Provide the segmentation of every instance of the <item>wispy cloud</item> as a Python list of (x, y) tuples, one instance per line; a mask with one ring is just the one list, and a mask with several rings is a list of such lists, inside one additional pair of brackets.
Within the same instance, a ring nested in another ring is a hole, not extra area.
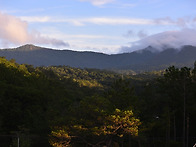
[(156, 23), (152, 20), (148, 19), (130, 18), (113, 18), (101, 17), (83, 18), (55, 18), (47, 16), (43, 17), (32, 16), (31, 18), (30, 16), (26, 17), (22, 16), (21, 19), (28, 22), (46, 22), (63, 23), (68, 23), (77, 26), (84, 26), (88, 24), (89, 23), (99, 25), (152, 25)]
[(1, 10), (1, 13), (9, 14), (20, 13), (28, 14), (31, 13), (40, 13), (46, 10), (43, 8), (37, 8), (35, 9), (30, 9), (26, 10), (20, 9), (11, 9)]
[(141, 30), (138, 32), (132, 31), (134, 30), (129, 30), (126, 34), (122, 35), (127, 38), (131, 38), (136, 37), (141, 39), (147, 37), (148, 35), (148, 34), (145, 30)]
[(29, 17), (27, 16), (21, 16), (20, 18), (21, 20), (29, 22), (29, 23), (38, 22), (42, 23), (46, 22), (50, 22), (51, 20), (51, 18), (47, 16), (42, 17), (34, 16)]
[(92, 44), (90, 43), (86, 45), (79, 42), (78, 43), (78, 44), (73, 45), (69, 48), (73, 48), (74, 50), (81, 51), (86, 51), (99, 52), (107, 54), (114, 54), (119, 53), (120, 49), (120, 46), (118, 45), (106, 45), (96, 44)]
[[(52, 36), (56, 38), (63, 38), (69, 42), (70, 44), (69, 49), (80, 51), (93, 51), (105, 53), (111, 54), (112, 53), (118, 53), (121, 45), (119, 45), (119, 40), (124, 40), (125, 43), (128, 40), (120, 36), (116, 36), (110, 35), (112, 36), (103, 35), (85, 34), (65, 34), (62, 32), (61, 32), (55, 28), (47, 29), (49, 28), (45, 28), (41, 31), (43, 32), (47, 35), (45, 36)], [(51, 31), (48, 31), (49, 30)]]
[(130, 3), (122, 3), (118, 4), (118, 7), (121, 8), (131, 8), (136, 7), (136, 4)]
[(142, 30), (137, 33), (139, 34), (137, 34), (140, 39), (144, 38), (148, 36), (148, 33), (146, 31)]
[(196, 46), (196, 29), (194, 29), (186, 28), (181, 30), (175, 31), (168, 31), (164, 32), (149, 36), (145, 38), (135, 42), (132, 42), (130, 46), (124, 47), (122, 47), (121, 51), (124, 52), (129, 52), (140, 49), (143, 49), (149, 46), (151, 46), (155, 48), (159, 51), (164, 50), (164, 49), (169, 47), (174, 48), (179, 48), (185, 45), (191, 45)]
[(120, 8), (131, 8), (136, 6), (136, 4), (130, 3), (126, 2), (128, 3), (126, 3), (116, 0), (80, 0), (78, 1), (85, 2), (90, 2), (92, 5), (97, 6), (99, 7), (107, 4), (113, 4), (111, 5), (110, 6), (110, 7), (113, 6), (111, 7)]
[(33, 31), (29, 32), (28, 29), (28, 23), (14, 16), (8, 15), (0, 12), (0, 40), (4, 42), (8, 42), (14, 44), (23, 44), (27, 43), (44, 44), (48, 44), (58, 46), (67, 46), (70, 44), (63, 42), (65, 41), (54, 39), (55, 38), (44, 37), (38, 32), (37, 31)]
[(89, 2), (94, 5), (96, 6), (100, 6), (110, 3), (114, 2), (116, 0), (79, 0), (82, 2)]
[(109, 18), (99, 17), (97, 18), (91, 18), (84, 20), (84, 24), (85, 22), (87, 23), (91, 23), (101, 25), (142, 25), (153, 24), (153, 22), (149, 19), (141, 19), (129, 18), (131, 19), (127, 18)]
[(39, 16), (21, 16), (20, 18), (25, 21), (30, 22), (47, 23), (45, 22), (62, 23), (67, 23), (71, 24), (75, 26), (84, 26), (90, 23), (90, 24), (101, 25), (173, 25), (181, 27), (186, 27), (196, 23), (195, 18), (183, 18), (173, 19), (169, 17), (152, 19), (134, 18), (123, 18), (99, 17), (81, 18), (62, 18), (46, 16), (41, 17)]

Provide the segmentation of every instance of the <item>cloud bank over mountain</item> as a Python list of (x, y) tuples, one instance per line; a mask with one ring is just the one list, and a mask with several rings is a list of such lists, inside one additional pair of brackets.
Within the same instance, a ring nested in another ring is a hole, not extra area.
[(184, 28), (184, 29), (176, 31), (168, 31), (160, 33), (154, 35), (148, 36), (138, 41), (130, 43), (130, 46), (125, 46), (121, 48), (121, 52), (131, 52), (136, 50), (145, 48), (149, 46), (151, 46), (157, 50), (157, 51), (161, 51), (165, 49), (166, 48), (178, 48), (178, 49), (185, 45), (191, 45), (196, 46), (196, 29)]
[(64, 42), (64, 41), (56, 39), (43, 36), (37, 31), (34, 31), (36, 30), (30, 32), (28, 27), (28, 23), (26, 21), (22, 21), (22, 20), (14, 16), (6, 14), (0, 12), (0, 41), (5, 44), (11, 44), (20, 45), (29, 43), (36, 44), (47, 44), (57, 46), (69, 46), (69, 44)]

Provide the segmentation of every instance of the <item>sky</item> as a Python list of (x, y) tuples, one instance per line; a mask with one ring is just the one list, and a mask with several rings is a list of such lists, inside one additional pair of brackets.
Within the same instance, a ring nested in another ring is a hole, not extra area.
[(150, 46), (154, 47), (158, 50), (162, 50), (166, 47), (170, 47), (179, 48), (184, 45), (196, 45), (196, 0), (0, 0), (0, 48), (18, 47), (25, 44), (30, 44), (57, 49), (66, 49), (80, 51), (88, 51), (99, 52), (109, 54), (113, 54), (127, 52), (131, 52), (135, 50), (139, 50)]

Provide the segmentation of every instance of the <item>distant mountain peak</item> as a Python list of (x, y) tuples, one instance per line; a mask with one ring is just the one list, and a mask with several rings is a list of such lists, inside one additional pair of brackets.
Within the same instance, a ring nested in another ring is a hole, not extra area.
[(21, 46), (17, 48), (17, 50), (24, 51), (29, 51), (38, 50), (42, 48), (37, 46), (36, 46), (32, 44), (27, 44), (22, 46)]
[(155, 48), (151, 46), (149, 46), (143, 49), (137, 50), (134, 52), (138, 53), (151, 52), (152, 53), (161, 52), (159, 51)]

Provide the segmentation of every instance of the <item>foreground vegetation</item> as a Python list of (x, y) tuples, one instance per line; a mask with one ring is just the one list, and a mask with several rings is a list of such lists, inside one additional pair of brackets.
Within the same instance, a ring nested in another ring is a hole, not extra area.
[(0, 58), (0, 146), (7, 147), (17, 147), (19, 137), (20, 141), (20, 147), (46, 147), (50, 146), (61, 147), (71, 146), (75, 147), (90, 146), (96, 147), (107, 146), (115, 147), (120, 146), (129, 147), (127, 146), (140, 147), (171, 147), (169, 146), (184, 147), (193, 146), (196, 139), (196, 117), (196, 63), (193, 69), (185, 67), (182, 68), (170, 67), (164, 72), (157, 72), (131, 76), (129, 75), (124, 76), (111, 72), (92, 69), (80, 69), (63, 66), (47, 67), (39, 67), (35, 68), (30, 65), (19, 65), (13, 60), (8, 61), (4, 58)]

